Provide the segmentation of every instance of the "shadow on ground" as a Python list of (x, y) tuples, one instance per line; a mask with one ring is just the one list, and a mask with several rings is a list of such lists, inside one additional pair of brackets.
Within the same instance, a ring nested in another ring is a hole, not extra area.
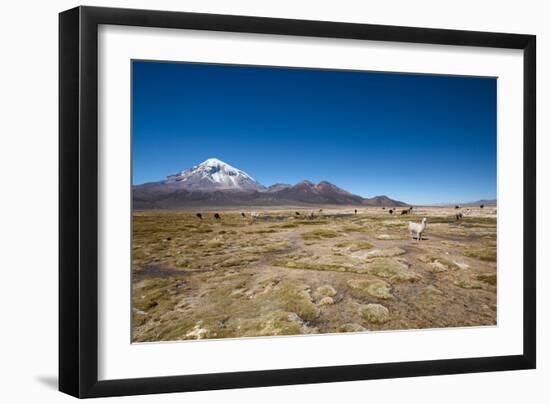
[(40, 376), (36, 376), (35, 379), (37, 381), (41, 384), (49, 388), (57, 390), (58, 388), (58, 380), (57, 376), (45, 375), (46, 376), (42, 375)]

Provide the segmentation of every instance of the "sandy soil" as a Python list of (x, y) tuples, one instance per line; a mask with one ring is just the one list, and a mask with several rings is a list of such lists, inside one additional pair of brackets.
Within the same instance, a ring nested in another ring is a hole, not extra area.
[[(134, 212), (132, 273), (133, 295), (133, 342), (148, 341), (282, 335), (490, 325), (496, 325), (496, 206), (460, 210), (465, 216), (457, 222), (455, 208), (414, 208), (411, 214), (401, 215), (401, 209), (363, 208), (347, 207), (310, 209), (289, 207), (277, 209), (215, 210), (222, 218), (214, 219), (214, 211), (203, 211), (201, 220), (195, 212)], [(409, 221), (419, 222), (427, 217), (427, 228), (421, 241), (413, 239), (407, 229)], [(258, 212), (260, 217), (252, 218), (251, 212)]]

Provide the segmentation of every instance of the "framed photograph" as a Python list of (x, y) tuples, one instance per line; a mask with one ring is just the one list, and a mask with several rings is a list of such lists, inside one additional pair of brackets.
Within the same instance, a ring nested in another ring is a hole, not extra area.
[(535, 199), (535, 36), (528, 35), (173, 12), (80, 7), (60, 13), (60, 257), (59, 390), (79, 398), (418, 376), (536, 368)]

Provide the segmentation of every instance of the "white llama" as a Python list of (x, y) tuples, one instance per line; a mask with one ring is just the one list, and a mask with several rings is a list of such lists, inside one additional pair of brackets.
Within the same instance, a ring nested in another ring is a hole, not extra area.
[(422, 235), (424, 232), (426, 228), (426, 224), (427, 220), (426, 218), (423, 218), (421, 223), (419, 224), (420, 223), (409, 222), (409, 231), (412, 237), (414, 237), (415, 232), (417, 237), (418, 242), (422, 239)]

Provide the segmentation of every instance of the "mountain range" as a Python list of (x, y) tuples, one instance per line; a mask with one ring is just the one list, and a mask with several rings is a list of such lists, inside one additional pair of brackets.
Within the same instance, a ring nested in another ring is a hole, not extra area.
[(316, 184), (307, 180), (302, 181), (294, 185), (279, 183), (266, 187), (245, 172), (215, 158), (210, 158), (198, 165), (166, 177), (163, 181), (147, 183), (133, 186), (133, 209), (174, 209), (197, 206), (270, 206), (293, 205), (299, 206), (322, 205), (393, 206), (409, 206), (403, 202), (391, 199), (386, 196), (376, 196), (372, 198), (364, 198), (346, 191), (327, 181), (322, 181)]

